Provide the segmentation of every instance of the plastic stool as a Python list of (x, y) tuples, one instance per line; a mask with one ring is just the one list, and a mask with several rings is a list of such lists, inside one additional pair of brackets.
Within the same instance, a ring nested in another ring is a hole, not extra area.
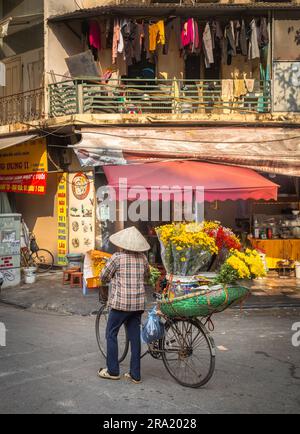
[(66, 285), (70, 284), (71, 278), (72, 273), (76, 272), (80, 272), (80, 267), (74, 267), (63, 271), (63, 285)]
[(70, 281), (71, 288), (75, 288), (78, 287), (82, 288), (83, 286), (83, 273), (81, 272), (72, 272), (71, 275), (71, 283)]

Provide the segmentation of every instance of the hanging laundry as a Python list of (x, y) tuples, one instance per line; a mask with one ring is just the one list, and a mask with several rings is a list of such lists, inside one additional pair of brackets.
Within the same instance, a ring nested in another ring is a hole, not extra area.
[(255, 81), (254, 79), (249, 79), (245, 78), (245, 85), (248, 93), (252, 93), (254, 91)]
[(220, 41), (222, 40), (224, 36), (224, 31), (223, 33), (221, 25), (219, 21), (213, 20), (210, 25), (212, 35), (213, 43), (213, 47), (216, 48), (216, 44), (219, 45), (220, 45)]
[(269, 35), (267, 19), (264, 17), (263, 16), (260, 20), (260, 23), (257, 29), (258, 40), (258, 44), (260, 48), (262, 48), (268, 45), (270, 40)]
[(115, 19), (114, 21), (113, 36), (112, 56), (112, 63), (115, 64), (117, 59), (118, 53), (118, 48), (120, 40), (121, 31), (119, 19)]
[(247, 94), (247, 90), (244, 79), (235, 78), (234, 81), (234, 96), (237, 100), (238, 99)]
[(193, 20), (193, 31), (194, 37), (191, 49), (192, 53), (197, 53), (199, 49), (200, 45), (199, 31), (199, 27), (197, 21), (195, 20)]
[(241, 23), (240, 38), (240, 47), (242, 55), (247, 56), (248, 54), (248, 50), (247, 35), (245, 22), (243, 19)]
[(179, 50), (183, 48), (181, 36), (181, 25), (180, 18), (171, 18), (166, 21), (165, 26), (165, 44), (163, 48), (163, 55), (167, 55), (169, 51), (169, 45), (171, 37), (172, 32), (175, 34), (176, 42)]
[(206, 68), (207, 68), (211, 67), (209, 66), (214, 63), (213, 44), (212, 39), (212, 35), (209, 23), (207, 23), (204, 30), (203, 37), (203, 46), (205, 58), (205, 64)]
[(137, 24), (127, 20), (126, 22), (125, 20), (121, 29), (122, 34), (124, 42), (124, 51), (125, 59), (127, 66), (131, 66), (133, 64), (134, 52), (133, 43), (136, 37), (137, 33)]
[(123, 34), (122, 29), (129, 24), (129, 20), (127, 19), (121, 19), (120, 22), (120, 33), (118, 47), (118, 52), (119, 54), (123, 53), (124, 55), (124, 51), (125, 47)]
[(137, 63), (141, 61), (142, 45), (143, 40), (144, 36), (144, 29), (142, 24), (136, 24), (135, 30), (133, 38), (133, 57)]
[(163, 20), (160, 20), (157, 24), (157, 26), (159, 30), (159, 37), (158, 44), (163, 45), (165, 45), (165, 25)]
[(101, 29), (99, 24), (98, 21), (95, 20), (91, 20), (89, 23), (89, 43), (91, 48), (94, 48), (98, 50), (101, 50), (102, 45), (101, 44)]
[(189, 20), (184, 23), (181, 36), (182, 42), (182, 46), (185, 47), (186, 47), (193, 44), (194, 40), (194, 21), (191, 17)]
[(224, 102), (232, 102), (234, 98), (234, 84), (232, 79), (225, 79), (223, 80), (222, 81), (222, 93), (221, 97)]
[(235, 29), (234, 22), (232, 21), (230, 21), (228, 25), (226, 27), (226, 35), (228, 42), (228, 55), (231, 56), (237, 56), (236, 47)]
[(158, 22), (149, 26), (149, 51), (152, 52), (156, 51), (157, 46), (160, 45), (165, 45), (165, 28), (164, 21), (162, 20)]
[(240, 46), (240, 41), (241, 25), (239, 21), (240, 20), (235, 20), (233, 23), (235, 43), (235, 47), (237, 51), (239, 50)]
[(224, 113), (230, 113), (231, 111), (232, 104), (234, 99), (234, 87), (233, 80), (231, 79), (223, 79), (222, 82), (221, 98), (224, 103)]
[(248, 56), (249, 60), (252, 60), (260, 57), (260, 52), (258, 42), (258, 36), (257, 27), (255, 19), (253, 19), (250, 24), (250, 34), (249, 49)]
[(149, 24), (148, 23), (144, 23), (143, 29), (144, 33), (144, 48), (146, 52), (146, 59), (149, 60), (151, 59), (150, 46), (149, 26)]

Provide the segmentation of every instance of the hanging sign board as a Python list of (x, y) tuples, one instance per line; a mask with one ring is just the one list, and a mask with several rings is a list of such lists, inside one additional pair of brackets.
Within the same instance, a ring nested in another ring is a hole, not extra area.
[(67, 180), (68, 174), (64, 173), (58, 175), (59, 179), (58, 180), (57, 203), (58, 230), (58, 265), (63, 266), (67, 265), (68, 262), (66, 256), (68, 252), (68, 218), (67, 214), (68, 210), (67, 205)]
[(95, 248), (95, 196), (94, 177), (93, 172), (79, 172), (69, 175), (69, 252), (83, 254)]
[(39, 195), (46, 194), (46, 187), (48, 167), (47, 154), (47, 147), (45, 139), (38, 139), (10, 147), (0, 152), (0, 192), (11, 192), (29, 194), (37, 194)]

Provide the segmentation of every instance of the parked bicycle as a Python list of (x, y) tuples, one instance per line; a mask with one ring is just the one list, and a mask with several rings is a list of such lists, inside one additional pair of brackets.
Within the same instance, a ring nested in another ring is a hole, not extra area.
[[(202, 321), (198, 319), (170, 319), (166, 317), (164, 319), (165, 334), (162, 339), (147, 346), (146, 350), (142, 354), (142, 358), (149, 354), (156, 360), (162, 360), (168, 372), (177, 382), (183, 386), (193, 388), (199, 388), (207, 384), (212, 377), (215, 369), (215, 346), (214, 341), (208, 330), (207, 325), (211, 324), (211, 319)], [(96, 337), (100, 352), (106, 359), (106, 339), (105, 334), (109, 310), (107, 303), (108, 299), (106, 290), (102, 288), (100, 291), (100, 300), (101, 306), (96, 318)], [(127, 334), (126, 327), (122, 326), (120, 330), (118, 338), (119, 346), (119, 362), (124, 361), (129, 351), (129, 342)]]
[(26, 268), (31, 267), (35, 267), (38, 273), (44, 273), (51, 270), (54, 265), (54, 256), (49, 250), (45, 249), (40, 249), (37, 243), (35, 235), (33, 233), (29, 233), (28, 228), (22, 220), (22, 227), (23, 247), (21, 247), (21, 267)]

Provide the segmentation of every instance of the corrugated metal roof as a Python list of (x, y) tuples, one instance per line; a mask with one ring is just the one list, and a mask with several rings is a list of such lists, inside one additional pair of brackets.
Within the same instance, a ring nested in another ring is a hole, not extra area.
[(109, 5), (83, 9), (61, 15), (52, 16), (47, 20), (50, 22), (57, 22), (61, 21), (81, 19), (104, 15), (125, 15), (146, 16), (155, 16), (171, 14), (181, 15), (190, 14), (197, 15), (198, 12), (203, 14), (203, 11), (217, 11), (224, 12), (228, 11), (229, 13), (243, 11), (249, 12), (254, 11), (283, 10), (300, 10), (300, 4), (285, 2), (264, 2), (244, 4), (228, 4), (220, 3), (216, 0), (216, 2), (191, 4), (180, 5), (172, 3), (144, 5), (146, 4), (136, 5), (138, 4), (113, 5)]

